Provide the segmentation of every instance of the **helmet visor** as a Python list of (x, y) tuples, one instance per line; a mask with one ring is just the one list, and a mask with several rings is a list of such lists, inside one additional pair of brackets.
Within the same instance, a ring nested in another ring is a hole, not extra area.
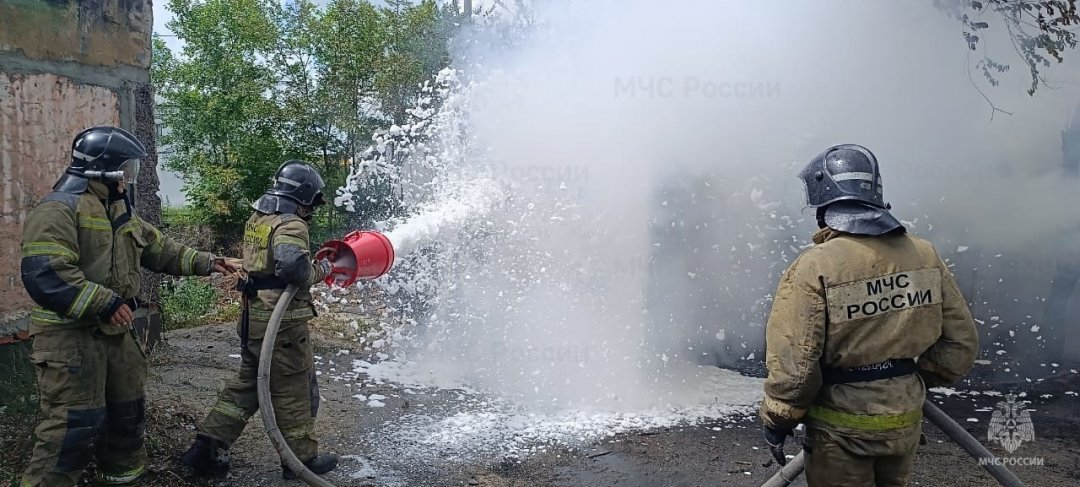
[(141, 165), (141, 161), (138, 157), (137, 158), (129, 159), (122, 164), (118, 169), (123, 175), (123, 183), (131, 184), (135, 184), (136, 182)]

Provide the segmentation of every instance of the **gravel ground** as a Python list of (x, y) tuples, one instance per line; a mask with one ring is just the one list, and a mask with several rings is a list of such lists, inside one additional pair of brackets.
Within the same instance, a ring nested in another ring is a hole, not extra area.
[[(366, 384), (363, 393), (384, 395), (384, 407), (373, 408), (355, 398), (357, 383), (333, 379), (355, 359), (364, 357), (354, 352), (339, 354), (350, 346), (316, 333), (316, 355), (323, 358), (319, 363), (323, 401), (316, 429), (324, 450), (345, 454), (340, 467), (326, 478), (337, 486), (621, 486), (759, 486), (777, 470), (765, 449), (753, 416), (737, 416), (726, 421), (621, 434), (574, 448), (554, 445), (517, 459), (489, 458), (466, 461), (435, 453), (421, 461), (397, 457), (395, 452), (380, 451), (369, 435), (384, 426), (420, 412), (454, 409), (462, 397), (454, 390), (411, 395), (390, 384)], [(195, 426), (215, 400), (218, 388), (235, 369), (239, 342), (230, 325), (212, 325), (166, 333), (165, 342), (154, 352), (148, 389), (150, 421), (147, 438), (152, 465), (141, 485), (156, 486), (297, 486), (301, 482), (281, 480), (279, 463), (258, 418), (254, 419), (230, 452), (233, 467), (225, 477), (194, 479), (176, 459), (192, 440)], [(1043, 458), (1042, 466), (1015, 466), (1010, 468), (1029, 486), (1080, 486), (1080, 397), (1062, 393), (1066, 390), (1080, 391), (1075, 375), (1071, 384), (1057, 389), (1044, 385), (1029, 407), (1037, 437), (1011, 454), (986, 440), (988, 422), (1000, 396), (979, 394), (935, 395), (934, 401), (998, 456)], [(921, 447), (912, 480), (912, 485), (991, 486), (996, 484), (973, 460), (928, 422), (924, 428), (929, 443)], [(8, 453), (10, 464), (25, 462), (26, 451)], [(8, 431), (16, 435), (28, 434), (19, 427)], [(806, 485), (801, 479), (792, 485)]]
[[(339, 469), (326, 478), (337, 485), (508, 486), (688, 486), (707, 485), (758, 486), (777, 470), (762, 445), (757, 425), (751, 416), (720, 423), (620, 434), (595, 444), (573, 449), (556, 446), (518, 460), (490, 459), (468, 463), (436, 456), (421, 464), (401, 465), (385, 464), (387, 456), (373, 450), (365, 434), (415, 411), (432, 411), (453, 402), (456, 393), (448, 391), (413, 396), (400, 394), (400, 388), (368, 386), (363, 393), (385, 395), (385, 407), (371, 408), (352, 398), (356, 392), (350, 382), (329, 380), (330, 370), (339, 371), (359, 355), (336, 355), (348, 346), (319, 337), (315, 344), (321, 360), (323, 404), (318, 423), (318, 433), (324, 449), (346, 454)], [(174, 460), (193, 436), (194, 420), (200, 419), (214, 401), (217, 388), (233, 370), (236, 360), (228, 357), (239, 346), (231, 326), (211, 326), (169, 333), (166, 344), (157, 352), (148, 393), (158, 425), (150, 431), (164, 438), (156, 451), (153, 485), (282, 486), (299, 484), (281, 480), (279, 466), (259, 420), (254, 419), (231, 451), (232, 469), (225, 478), (194, 480)], [(1010, 455), (985, 440), (992, 410), (1003, 397), (978, 394), (935, 395), (934, 401), (999, 456), (1043, 457), (1043, 466), (1016, 466), (1011, 469), (1031, 486), (1075, 486), (1080, 482), (1080, 398), (1044, 390), (1049, 396), (1038, 398), (1029, 406), (1037, 437)], [(994, 485), (994, 481), (977, 464), (929, 422), (924, 429), (929, 443), (921, 448), (912, 481), (916, 485)]]

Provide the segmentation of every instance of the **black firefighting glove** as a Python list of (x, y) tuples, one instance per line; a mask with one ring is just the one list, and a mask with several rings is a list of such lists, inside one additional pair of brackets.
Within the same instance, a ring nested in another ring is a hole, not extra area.
[(786, 457), (783, 448), (787, 437), (793, 434), (793, 429), (782, 430), (778, 430), (765, 426), (764, 429), (764, 435), (767, 443), (773, 456), (781, 466), (786, 465)]

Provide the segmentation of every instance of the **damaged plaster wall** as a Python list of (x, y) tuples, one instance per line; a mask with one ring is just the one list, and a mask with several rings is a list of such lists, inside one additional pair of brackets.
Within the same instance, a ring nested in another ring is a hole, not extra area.
[[(152, 7), (150, 0), (0, 0), (0, 278), (0, 340), (7, 339), (25, 327), (24, 318), (32, 304), (22, 287), (19, 272), (21, 228), (27, 213), (39, 199), (48, 194), (69, 160), (71, 137), (92, 125), (118, 125), (140, 135), (153, 151), (152, 141), (144, 138), (153, 133), (152, 100), (149, 75), (151, 56)], [(139, 212), (144, 215), (158, 215), (161, 203), (155, 198), (139, 200)], [(154, 153), (143, 165), (144, 174), (155, 174)], [(156, 192), (156, 178), (146, 177), (144, 182), (153, 183)]]

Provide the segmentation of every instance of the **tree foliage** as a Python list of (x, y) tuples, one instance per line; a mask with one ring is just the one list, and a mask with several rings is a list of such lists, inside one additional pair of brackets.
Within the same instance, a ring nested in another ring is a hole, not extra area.
[[(152, 77), (160, 98), (162, 123), (168, 129), (161, 142), (172, 149), (166, 165), (180, 174), (194, 215), (227, 241), (236, 236), (253, 200), (265, 191), (276, 168), (286, 159), (301, 159), (315, 164), (328, 182), (328, 193), (347, 176), (349, 164), (370, 144), (375, 127), (404, 122), (421, 84), (448, 63), (447, 45), (458, 15), (452, 6), (442, 8), (433, 0), (417, 2), (394, 0), (378, 6), (367, 0), (333, 0), (323, 8), (308, 0), (283, 3), (276, 0), (170, 0), (168, 5), (175, 17), (168, 27), (185, 44), (180, 54), (171, 53), (160, 39), (155, 39)], [(324, 221), (344, 219), (337, 209), (328, 207), (317, 217)]]
[[(981, 40), (979, 33), (997, 24), (1003, 25), (1010, 35), (1016, 52), (1027, 66), (1031, 77), (1031, 84), (1027, 94), (1033, 95), (1043, 80), (1039, 69), (1051, 66), (1051, 59), (1062, 63), (1064, 51), (1077, 47), (1076, 29), (1080, 27), (1080, 17), (1077, 12), (1076, 0), (935, 0), (935, 5), (944, 10), (952, 17), (960, 21), (963, 29), (963, 36), (971, 50), (975, 50)], [(1010, 66), (985, 55), (976, 65), (988, 82), (996, 86), (995, 73), (1008, 71)]]

